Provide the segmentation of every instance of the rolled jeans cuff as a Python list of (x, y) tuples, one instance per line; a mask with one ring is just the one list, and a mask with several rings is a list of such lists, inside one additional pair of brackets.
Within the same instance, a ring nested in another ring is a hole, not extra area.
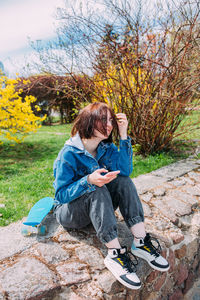
[(113, 226), (106, 230), (106, 232), (102, 232), (98, 234), (97, 235), (101, 242), (104, 243), (104, 244), (109, 242), (115, 239), (116, 237), (117, 239), (118, 234), (117, 230), (117, 226), (113, 225), (115, 226)]
[(136, 216), (136, 217), (131, 218), (125, 221), (128, 227), (130, 228), (136, 224), (142, 222), (144, 222), (144, 217), (140, 216)]

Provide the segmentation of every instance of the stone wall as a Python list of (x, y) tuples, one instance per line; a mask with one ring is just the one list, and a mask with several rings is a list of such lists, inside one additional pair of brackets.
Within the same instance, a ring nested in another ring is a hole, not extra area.
[[(163, 249), (162, 253), (170, 262), (170, 271), (163, 273), (152, 270), (145, 261), (139, 260), (137, 273), (143, 283), (142, 288), (136, 291), (130, 290), (123, 287), (104, 266), (103, 259), (106, 254), (106, 248), (100, 243), (95, 234), (94, 229), (90, 226), (79, 232), (75, 230), (65, 231), (56, 222), (52, 215), (48, 216), (45, 221), (48, 226), (49, 233), (44, 237), (34, 236), (27, 238), (21, 236), (20, 231), (22, 221), (0, 228), (0, 299), (31, 300), (35, 299), (68, 300), (125, 300), (168, 300), (191, 299), (191, 287), (200, 274), (200, 241), (199, 237), (200, 229), (200, 160), (191, 158), (147, 174), (134, 179), (136, 186), (144, 207), (146, 229), (159, 239)], [(130, 248), (132, 241), (132, 237), (125, 225), (119, 212), (117, 211), (119, 238), (122, 244), (126, 244)], [(200, 299), (200, 292), (194, 300)]]

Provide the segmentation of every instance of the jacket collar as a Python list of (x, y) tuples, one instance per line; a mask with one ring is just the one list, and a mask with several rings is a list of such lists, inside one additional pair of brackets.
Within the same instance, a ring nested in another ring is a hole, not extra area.
[(65, 142), (65, 145), (67, 145), (77, 148), (81, 150), (85, 150), (84, 146), (80, 137), (78, 133), (76, 133), (76, 135), (70, 138), (70, 139)]
[[(68, 145), (76, 148), (83, 151), (85, 150), (84, 146), (81, 139), (79, 135), (79, 133), (75, 133), (77, 134), (75, 135), (65, 142), (65, 145)], [(100, 143), (97, 148), (97, 152), (101, 152), (101, 148), (103, 151), (103, 149), (107, 149), (109, 147), (109, 143), (104, 143), (103, 141), (101, 142)]]

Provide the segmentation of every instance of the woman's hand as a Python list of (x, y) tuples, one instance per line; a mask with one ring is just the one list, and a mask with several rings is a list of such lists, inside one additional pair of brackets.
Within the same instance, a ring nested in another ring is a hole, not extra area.
[(119, 132), (120, 137), (123, 141), (123, 139), (127, 139), (127, 133), (128, 125), (128, 121), (126, 115), (123, 113), (117, 113), (116, 116), (117, 117), (117, 121)]
[[(110, 172), (107, 170), (103, 168), (102, 169), (98, 169), (89, 175), (88, 175), (87, 179), (88, 183), (93, 184), (99, 187), (102, 187), (103, 185), (108, 183), (117, 177), (117, 176), (120, 172), (121, 171), (116, 171)], [(102, 175), (100, 174), (103, 173), (108, 173), (104, 175)]]

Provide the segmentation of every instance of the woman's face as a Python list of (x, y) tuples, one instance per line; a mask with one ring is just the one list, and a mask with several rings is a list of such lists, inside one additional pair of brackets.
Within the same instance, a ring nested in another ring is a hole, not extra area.
[(95, 137), (97, 137), (103, 140), (103, 139), (107, 139), (111, 133), (113, 129), (113, 123), (112, 125), (113, 120), (109, 110), (107, 110), (107, 114), (102, 116), (102, 117), (101, 121), (98, 121), (97, 125), (97, 129), (98, 127), (102, 127), (106, 128), (107, 134), (105, 135), (96, 129), (94, 131)]

